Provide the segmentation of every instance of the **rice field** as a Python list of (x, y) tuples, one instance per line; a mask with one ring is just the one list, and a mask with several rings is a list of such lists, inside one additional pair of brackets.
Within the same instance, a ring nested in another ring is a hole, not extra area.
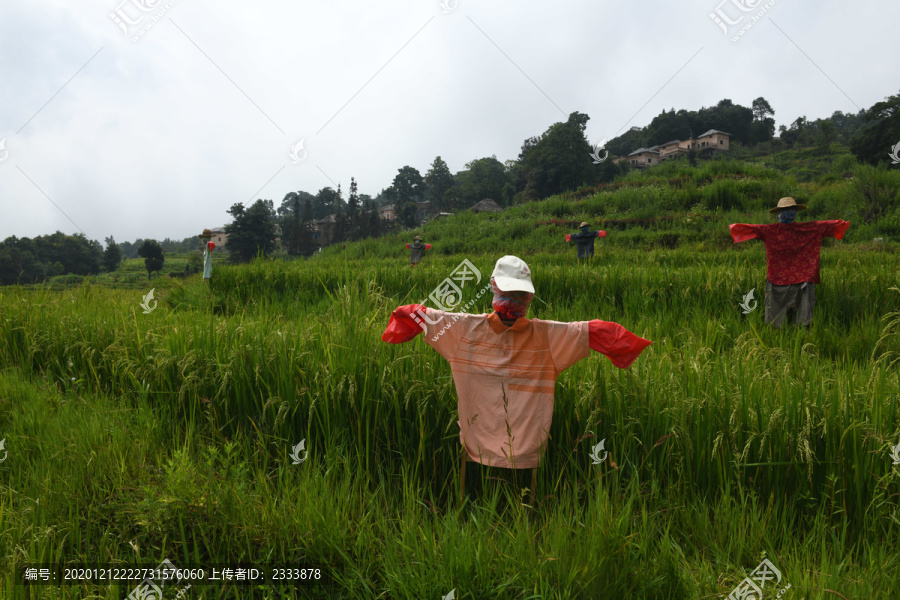
[[(549, 446), (532, 491), (530, 473), (468, 465), (465, 500), (458, 497), (461, 448), (449, 365), (420, 339), (395, 347), (379, 340), (393, 307), (422, 301), (465, 257), (480, 270), (484, 286), (499, 254), (430, 256), (415, 270), (402, 258), (349, 258), (336, 252), (305, 261), (216, 266), (211, 284), (192, 278), (148, 281), (145, 289), (116, 289), (88, 284), (62, 290), (0, 288), (0, 435), (9, 458), (0, 463), (0, 592), (3, 598), (125, 598), (132, 589), (124, 585), (18, 586), (16, 572), (26, 564), (64, 561), (156, 565), (165, 558), (179, 565), (207, 563), (316, 564), (329, 574), (332, 586), (191, 586), (188, 598), (395, 598), (514, 599), (724, 599), (766, 558), (782, 575), (764, 589), (763, 599), (900, 598), (900, 468), (890, 454), (900, 440), (900, 290), (897, 282), (900, 255), (842, 244), (824, 248), (813, 327), (776, 330), (763, 324), (764, 249), (750, 244), (726, 251), (602, 249), (590, 263), (577, 263), (570, 252), (527, 254), (537, 292), (529, 316), (564, 321), (609, 319), (654, 342), (629, 369), (619, 370), (597, 353), (563, 373), (558, 381)], [(746, 315), (738, 305), (755, 288), (758, 308)], [(146, 314), (139, 304), (153, 286), (158, 306)], [(600, 439), (609, 455), (598, 465), (590, 457)], [(490, 293), (471, 312), (490, 311)], [(304, 461), (291, 460), (301, 439)]]

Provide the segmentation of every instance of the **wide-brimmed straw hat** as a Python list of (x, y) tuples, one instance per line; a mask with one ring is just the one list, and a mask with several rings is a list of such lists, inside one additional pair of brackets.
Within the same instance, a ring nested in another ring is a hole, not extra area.
[(588, 226), (590, 225), (586, 222), (582, 222), (579, 226), (579, 228)]
[(779, 200), (778, 205), (774, 208), (769, 210), (770, 213), (774, 213), (780, 210), (790, 208), (795, 208), (798, 210), (803, 210), (807, 209), (807, 206), (803, 204), (797, 204), (795, 200), (791, 197), (784, 197)]
[(204, 238), (205, 237), (210, 237), (210, 239), (213, 235), (210, 229), (206, 228), (202, 232), (198, 237)]
[(417, 236), (414, 237), (414, 241), (415, 240), (421, 241), (421, 237), (417, 235)]

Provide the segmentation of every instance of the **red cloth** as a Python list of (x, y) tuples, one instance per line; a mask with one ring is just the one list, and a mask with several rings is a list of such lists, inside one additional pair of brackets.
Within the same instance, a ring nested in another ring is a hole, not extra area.
[(620, 368), (625, 368), (631, 365), (636, 359), (652, 342), (634, 334), (621, 325), (616, 323), (599, 320), (590, 320), (589, 325), (589, 343), (592, 350), (602, 353), (610, 359), (614, 365)]
[(571, 234), (566, 234), (565, 236), (565, 240), (566, 242), (570, 242), (571, 240)]
[[(425, 306), (417, 304), (413, 304), (399, 307), (392, 312), (389, 323), (381, 338), (383, 341), (394, 344), (407, 342), (413, 339), (424, 330), (412, 317), (413, 313), (425, 314)], [(422, 316), (417, 316), (420, 320)]]
[(207, 246), (210, 251), (214, 249), (215, 248), (215, 244), (213, 242), (209, 242), (208, 241)]
[(765, 243), (767, 259), (767, 279), (774, 285), (787, 285), (806, 282), (820, 283), (820, 250), (821, 242), (824, 237), (834, 237), (841, 240), (850, 223), (843, 220), (829, 220), (787, 224), (779, 223), (761, 225), (745, 224), (731, 224), (729, 229), (735, 243), (759, 238)]
[[(620, 324), (599, 320), (589, 320), (589, 345), (592, 350), (602, 353), (610, 359), (614, 365), (620, 368), (628, 368), (651, 342), (634, 334)], [(423, 305), (414, 304), (399, 307), (392, 312), (389, 323), (381, 338), (385, 342), (397, 344), (410, 341), (425, 330), (414, 319), (421, 320), (426, 310)]]
[[(427, 250), (429, 250), (433, 247), (429, 244), (425, 244), (425, 249)], [(410, 245), (408, 242), (406, 245), (406, 249), (410, 249)]]

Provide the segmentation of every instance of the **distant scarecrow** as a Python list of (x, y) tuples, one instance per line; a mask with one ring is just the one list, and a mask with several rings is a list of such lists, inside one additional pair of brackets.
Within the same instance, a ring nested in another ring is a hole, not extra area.
[(839, 220), (816, 221), (803, 223), (794, 222), (798, 210), (805, 210), (808, 206), (798, 203), (790, 196), (779, 200), (777, 206), (768, 212), (777, 214), (779, 223), (761, 225), (741, 224), (730, 224), (730, 232), (735, 243), (759, 238), (765, 243), (767, 258), (767, 279), (765, 287), (765, 322), (776, 327), (781, 327), (785, 320), (794, 321), (802, 326), (810, 326), (815, 302), (815, 284), (820, 282), (820, 248), (823, 237), (842, 238), (849, 225), (849, 221)]
[(594, 231), (590, 230), (590, 225), (586, 222), (580, 223), (580, 232), (575, 234), (567, 234), (564, 241), (568, 242), (575, 241), (578, 252), (577, 257), (580, 259), (591, 258), (594, 254), (594, 242), (597, 237), (606, 237), (607, 233), (602, 230)]
[(211, 279), (212, 269), (212, 263), (211, 254), (215, 247), (214, 243), (210, 241), (213, 233), (208, 229), (204, 229), (200, 237), (204, 244), (203, 261), (204, 266), (203, 273), (203, 280), (204, 282)]
[(604, 321), (560, 322), (525, 318), (526, 312), (535, 292), (527, 263), (514, 256), (505, 256), (497, 261), (491, 279), (494, 313), (487, 314), (450, 313), (414, 304), (398, 307), (393, 312), (381, 340), (390, 343), (407, 343), (424, 331), (425, 342), (450, 362), (458, 399), (460, 440), (470, 460), (489, 466), (518, 469), (538, 467), (550, 428), (553, 410), (555, 382), (562, 372), (588, 356), (590, 349), (604, 354), (619, 368), (627, 368), (651, 342), (632, 333), (617, 323)]
[(430, 250), (432, 247), (431, 245), (422, 243), (420, 236), (415, 236), (413, 244), (406, 243), (406, 249), (411, 250), (411, 267), (415, 267), (418, 262), (420, 262), (423, 257), (426, 250)]

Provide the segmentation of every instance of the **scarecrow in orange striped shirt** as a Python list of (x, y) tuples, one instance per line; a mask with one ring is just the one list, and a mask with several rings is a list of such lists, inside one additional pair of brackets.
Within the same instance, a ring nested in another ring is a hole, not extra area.
[(527, 309), (535, 294), (530, 271), (525, 262), (514, 256), (505, 256), (497, 261), (491, 280), (494, 313), (478, 315), (446, 312), (415, 304), (398, 307), (393, 312), (381, 340), (391, 343), (407, 343), (424, 331), (425, 341), (450, 362), (458, 398), (460, 439), (470, 459), (485, 465), (519, 469), (537, 467), (551, 426), (556, 380), (563, 371), (588, 356), (591, 349), (604, 354), (619, 368), (627, 368), (651, 342), (632, 333), (619, 324), (600, 320), (567, 323), (526, 318)]

